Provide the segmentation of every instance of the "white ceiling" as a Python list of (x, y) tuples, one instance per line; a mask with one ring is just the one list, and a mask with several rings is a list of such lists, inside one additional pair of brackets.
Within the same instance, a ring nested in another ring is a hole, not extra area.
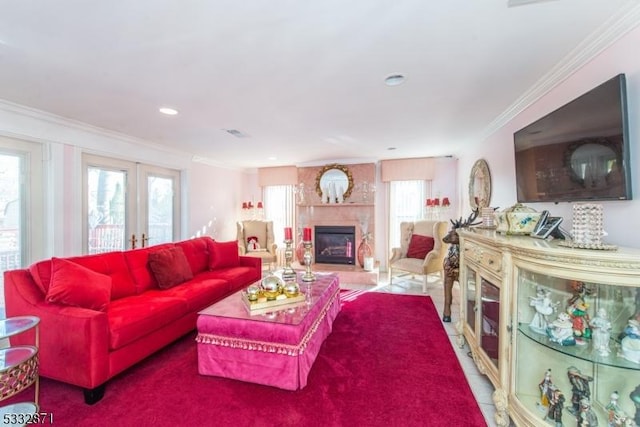
[[(0, 95), (1, 99), (156, 143), (231, 167), (247, 168), (292, 164), (302, 165), (337, 159), (367, 160), (423, 156), (460, 155), (466, 145), (477, 140), (572, 70), (557, 71), (560, 65), (593, 43), (606, 43), (617, 36), (608, 31), (638, 5), (638, 0), (570, 0), (540, 1), (509, 8), (509, 0), (322, 0), (92, 0), (3, 0), (0, 9)], [(406, 83), (395, 87), (384, 86), (383, 79), (393, 73), (406, 74)], [(171, 117), (157, 113), (160, 106), (175, 107), (181, 114)], [(241, 139), (224, 131), (232, 128), (245, 134)]]

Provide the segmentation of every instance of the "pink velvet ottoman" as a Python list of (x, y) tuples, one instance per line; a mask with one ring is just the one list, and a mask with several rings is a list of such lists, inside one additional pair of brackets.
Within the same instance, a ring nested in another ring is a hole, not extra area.
[[(306, 385), (308, 375), (324, 340), (331, 332), (333, 322), (340, 310), (339, 287), (339, 278), (335, 274), (317, 275), (317, 280), (311, 283), (311, 305), (307, 304), (269, 314), (251, 315), (243, 303), (239, 292), (229, 296), (200, 312), (197, 322), (197, 331), (198, 369), (200, 374), (229, 378), (291, 390), (303, 389)], [(302, 290), (306, 290), (306, 284), (300, 281)]]

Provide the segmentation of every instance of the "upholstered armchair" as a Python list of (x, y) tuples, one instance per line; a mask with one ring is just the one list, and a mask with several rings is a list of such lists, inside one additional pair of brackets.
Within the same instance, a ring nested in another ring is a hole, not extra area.
[(448, 231), (448, 223), (444, 221), (437, 221), (421, 220), (413, 222), (401, 222), (401, 247), (393, 248), (389, 262), (389, 283), (392, 284), (393, 274), (398, 271), (424, 276), (423, 287), (423, 292), (427, 293), (427, 276), (434, 273), (438, 273), (442, 276), (444, 260), (449, 246), (441, 241)]
[(270, 271), (277, 262), (276, 247), (272, 221), (250, 220), (237, 222), (237, 236), (239, 255), (261, 258), (263, 266), (267, 265)]

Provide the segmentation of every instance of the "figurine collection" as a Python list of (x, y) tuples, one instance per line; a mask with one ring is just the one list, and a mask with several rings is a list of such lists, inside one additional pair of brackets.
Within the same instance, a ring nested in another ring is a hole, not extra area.
[[(560, 301), (554, 302), (550, 290), (538, 285), (533, 296), (528, 299), (535, 312), (528, 326), (531, 331), (548, 337), (549, 341), (560, 346), (590, 346), (595, 357), (620, 357), (640, 365), (640, 291), (637, 291), (635, 313), (617, 337), (612, 341), (612, 322), (605, 308), (599, 306), (591, 318), (589, 298), (596, 290), (579, 281), (570, 281), (571, 296), (567, 301), (565, 310), (559, 310)], [(640, 384), (628, 396), (633, 406), (623, 402), (622, 407), (635, 408), (635, 415), (630, 414), (621, 409), (621, 394), (616, 390), (610, 392), (608, 404), (600, 403), (598, 411), (602, 415), (602, 408), (607, 419), (599, 419), (592, 405), (591, 386), (594, 378), (584, 373), (575, 366), (569, 366), (566, 371), (567, 379), (562, 387), (567, 387), (564, 393), (553, 381), (551, 369), (547, 369), (542, 380), (538, 385), (540, 396), (538, 406), (544, 414), (544, 420), (557, 427), (563, 426), (563, 412), (567, 411), (575, 418), (577, 427), (590, 426), (629, 427), (640, 426)], [(620, 348), (616, 354), (611, 348), (612, 344)], [(620, 320), (615, 320), (620, 328)]]
[(565, 407), (576, 419), (577, 427), (605, 425), (609, 427), (637, 427), (640, 422), (640, 384), (630, 393), (629, 397), (637, 410), (633, 418), (621, 409), (618, 402), (620, 397), (618, 391), (613, 391), (610, 395), (608, 404), (604, 406), (607, 418), (604, 424), (600, 424), (597, 416), (592, 407), (590, 384), (594, 379), (590, 376), (584, 374), (577, 368), (572, 366), (567, 369), (568, 381), (571, 387), (571, 399), (568, 403), (564, 394), (554, 383), (551, 374), (551, 368), (545, 371), (543, 380), (539, 383), (540, 399), (538, 406), (545, 414), (543, 419), (558, 427), (564, 426), (562, 418)]
[[(579, 281), (571, 281), (570, 286), (572, 294), (567, 302), (565, 310), (559, 310), (560, 301), (553, 301), (550, 290), (538, 285), (536, 289), (536, 295), (529, 298), (529, 305), (534, 308), (534, 314), (528, 326), (531, 331), (548, 337), (550, 341), (561, 346), (590, 345), (595, 354), (602, 357), (617, 356), (640, 365), (640, 303), (638, 298), (635, 315), (629, 319), (627, 324), (618, 336), (619, 350), (616, 355), (611, 349), (613, 326), (606, 309), (602, 307), (598, 308), (592, 317), (590, 313), (591, 305), (587, 298), (595, 293), (594, 289)], [(558, 313), (552, 321), (551, 317), (554, 313)]]

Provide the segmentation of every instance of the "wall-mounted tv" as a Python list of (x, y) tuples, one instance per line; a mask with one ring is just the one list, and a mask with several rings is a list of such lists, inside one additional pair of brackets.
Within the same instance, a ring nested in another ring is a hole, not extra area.
[(627, 200), (632, 198), (629, 159), (629, 140), (625, 74), (619, 74), (565, 105), (514, 133), (517, 198), (519, 202), (541, 202)]

